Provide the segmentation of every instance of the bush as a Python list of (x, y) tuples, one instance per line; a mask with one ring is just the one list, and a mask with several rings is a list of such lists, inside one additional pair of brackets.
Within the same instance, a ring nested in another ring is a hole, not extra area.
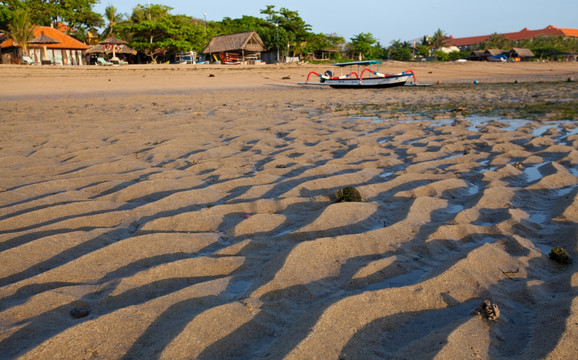
[(449, 56), (448, 54), (440, 50), (437, 50), (434, 55), (437, 61), (448, 61), (450, 57)]

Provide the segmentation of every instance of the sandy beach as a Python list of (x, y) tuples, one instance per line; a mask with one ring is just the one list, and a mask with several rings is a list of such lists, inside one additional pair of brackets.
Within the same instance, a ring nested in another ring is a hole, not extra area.
[[(382, 73), (413, 69), (419, 83), (434, 85), (376, 90), (344, 90), (296, 85), (311, 71), (325, 71), (326, 65), (247, 66), (174, 66), (78, 67), (0, 66), (0, 359), (575, 359), (578, 352), (578, 82), (578, 63), (388, 63), (382, 64)], [(351, 185), (360, 191), (362, 202), (335, 202), (337, 191)], [(548, 258), (551, 248), (561, 245), (575, 261), (562, 265)], [(486, 299), (499, 308), (499, 317), (491, 320), (476, 310)]]

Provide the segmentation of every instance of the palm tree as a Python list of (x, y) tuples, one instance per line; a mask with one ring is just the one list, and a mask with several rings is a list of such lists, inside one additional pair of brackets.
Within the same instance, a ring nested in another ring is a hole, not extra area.
[(31, 22), (31, 18), (29, 13), (23, 9), (19, 9), (14, 12), (14, 16), (11, 23), (8, 26), (9, 33), (15, 44), (20, 45), (23, 54), (28, 56), (28, 42), (34, 38), (34, 28)]
[(443, 30), (439, 29), (438, 29), (431, 38), (430, 40), (432, 48), (437, 49), (439, 49), (444, 46), (447, 36)]
[(108, 22), (108, 35), (111, 36), (113, 35), (114, 26), (119, 23), (123, 19), (124, 15), (119, 13), (117, 13), (117, 9), (112, 5), (110, 5), (105, 8), (105, 18)]

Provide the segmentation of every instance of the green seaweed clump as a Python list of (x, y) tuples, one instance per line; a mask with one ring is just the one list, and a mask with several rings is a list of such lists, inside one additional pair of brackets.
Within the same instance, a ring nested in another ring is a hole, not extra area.
[(559, 263), (564, 264), (568, 264), (572, 263), (572, 260), (569, 255), (568, 252), (561, 247), (553, 247), (549, 255), (549, 258)]
[(359, 192), (356, 188), (349, 186), (344, 188), (337, 191), (336, 195), (336, 199), (335, 201), (336, 203), (341, 202), (361, 202), (362, 200), (361, 194)]

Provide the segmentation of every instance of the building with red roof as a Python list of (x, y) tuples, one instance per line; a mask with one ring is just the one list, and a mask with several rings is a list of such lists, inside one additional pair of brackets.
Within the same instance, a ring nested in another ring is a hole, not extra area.
[[(34, 31), (34, 36), (37, 37), (43, 34), (53, 39), (58, 41), (58, 43), (50, 44), (46, 44), (47, 52), (46, 56), (53, 64), (70, 65), (82, 65), (84, 62), (84, 55), (89, 46), (81, 42), (59, 30), (46, 26), (35, 26)], [(0, 44), (0, 49), (2, 53), (2, 63), (13, 63), (18, 64), (20, 60), (18, 54), (21, 48), (20, 44), (15, 43), (10, 37)], [(29, 44), (28, 48), (30, 56), (34, 62), (39, 63), (42, 61), (43, 45), (35, 45)]]
[[(540, 36), (557, 36), (578, 38), (578, 29), (558, 28), (552, 25), (548, 25), (546, 28), (538, 30), (530, 30), (525, 28), (518, 32), (498, 34), (512, 41), (517, 41), (531, 39)], [(451, 36), (445, 40), (448, 46), (458, 46), (460, 49), (469, 48), (476, 44), (489, 40), (491, 35), (483, 35), (481, 36), (466, 37), (460, 38), (455, 38)]]

